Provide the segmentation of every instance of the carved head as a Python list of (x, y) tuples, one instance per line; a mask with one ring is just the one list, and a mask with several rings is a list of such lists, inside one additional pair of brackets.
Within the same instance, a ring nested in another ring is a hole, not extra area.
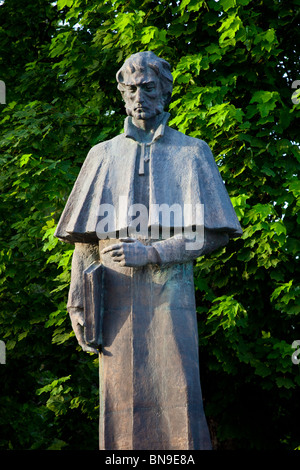
[(160, 58), (150, 51), (146, 51), (134, 54), (127, 59), (116, 75), (118, 86), (124, 100), (127, 114), (139, 119), (149, 119), (162, 112), (169, 103), (171, 99), (173, 79), (169, 63)]

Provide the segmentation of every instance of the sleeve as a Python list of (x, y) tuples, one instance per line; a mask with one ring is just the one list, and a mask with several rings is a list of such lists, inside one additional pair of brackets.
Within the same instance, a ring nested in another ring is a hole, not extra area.
[(225, 232), (214, 232), (213, 230), (205, 229), (204, 232), (204, 236), (202, 240), (198, 239), (194, 240), (187, 238), (180, 237), (175, 236), (168, 239), (153, 243), (152, 245), (157, 253), (158, 255), (160, 265), (165, 265), (190, 261), (199, 257), (210, 253), (221, 247), (225, 246), (229, 240), (229, 235)]

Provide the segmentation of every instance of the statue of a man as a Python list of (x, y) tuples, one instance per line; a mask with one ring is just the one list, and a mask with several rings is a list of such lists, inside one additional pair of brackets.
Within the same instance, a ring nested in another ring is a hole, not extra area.
[[(185, 135), (167, 126), (169, 115), (164, 110), (171, 100), (172, 80), (169, 63), (150, 52), (141, 52), (131, 56), (117, 73), (118, 87), (125, 102), (127, 116), (123, 133), (108, 141), (99, 143), (90, 150), (71, 193), (56, 230), (56, 237), (75, 244), (68, 304), (68, 309), (76, 337), (84, 350), (99, 353), (100, 372), (100, 449), (127, 450), (176, 450), (211, 449), (211, 443), (203, 407), (199, 374), (198, 339), (193, 274), (193, 260), (227, 244), (230, 237), (240, 236), (242, 231), (210, 149), (205, 142)], [(99, 352), (97, 343), (88, 342), (85, 332), (89, 321), (84, 311), (87, 304), (96, 317), (101, 314), (101, 348)], [(101, 275), (90, 290), (84, 288), (84, 274), (94, 265), (101, 265)], [(197, 234), (196, 226), (204, 236), (202, 243), (194, 243), (189, 234)], [(200, 224), (196, 216), (195, 207), (204, 207), (204, 218)], [(190, 236), (180, 236), (177, 208), (182, 209), (181, 229)], [(169, 208), (169, 221), (164, 215), (162, 208)], [(184, 208), (193, 208), (189, 213), (184, 212)], [(109, 208), (115, 209), (108, 218)], [(138, 212), (140, 227), (136, 225)]]

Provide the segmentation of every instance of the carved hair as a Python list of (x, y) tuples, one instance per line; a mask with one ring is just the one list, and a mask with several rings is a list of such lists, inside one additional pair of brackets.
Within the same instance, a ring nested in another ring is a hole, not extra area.
[(126, 83), (124, 83), (124, 76), (126, 72), (133, 73), (137, 70), (144, 69), (148, 67), (152, 69), (156, 73), (160, 80), (165, 105), (168, 105), (170, 103), (171, 99), (173, 84), (173, 78), (171, 72), (171, 68), (169, 63), (155, 55), (152, 51), (144, 51), (132, 55), (125, 61), (123, 65), (116, 74), (116, 78), (118, 83), (118, 88), (122, 95), (126, 89)]

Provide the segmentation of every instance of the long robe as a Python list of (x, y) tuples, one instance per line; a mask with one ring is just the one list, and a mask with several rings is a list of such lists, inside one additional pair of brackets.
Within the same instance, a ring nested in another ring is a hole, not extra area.
[[(172, 237), (166, 240), (147, 240), (142, 242), (155, 246), (160, 263), (137, 268), (123, 267), (113, 261), (109, 254), (101, 255), (101, 262), (104, 268), (104, 290), (103, 351), (100, 355), (100, 420), (99, 427), (100, 449), (127, 450), (176, 450), (211, 449), (211, 444), (203, 407), (199, 372), (198, 341), (193, 274), (193, 260), (204, 250), (186, 251), (184, 241)], [(63, 240), (75, 243), (68, 306), (83, 309), (82, 271), (94, 260), (98, 259), (100, 249), (116, 240), (97, 240), (96, 228), (99, 218), (98, 204), (111, 204), (118, 207), (119, 196), (125, 196), (126, 204), (143, 203), (149, 210), (149, 227), (162, 222), (151, 211), (151, 204), (204, 204), (204, 222), (206, 233), (212, 234), (204, 245), (207, 252), (214, 233), (239, 237), (241, 229), (222, 180), (207, 144), (184, 135), (165, 126), (166, 116), (156, 131), (148, 152), (149, 162), (141, 162), (144, 152), (131, 121), (127, 118), (124, 133), (110, 141), (99, 144), (90, 151), (79, 175), (57, 228), (56, 235)], [(114, 226), (117, 236), (130, 221), (116, 215)], [(188, 220), (193, 226), (196, 220)]]

